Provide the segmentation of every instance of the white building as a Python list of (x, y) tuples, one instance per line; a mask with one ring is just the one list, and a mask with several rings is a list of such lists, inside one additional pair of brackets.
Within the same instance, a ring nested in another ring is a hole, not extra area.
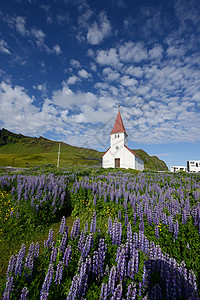
[(187, 168), (184, 166), (171, 166), (170, 168), (171, 172), (187, 171)]
[(106, 151), (102, 157), (102, 167), (105, 168), (123, 168), (127, 169), (129, 168), (138, 170), (143, 171), (144, 167), (144, 163), (142, 159), (130, 149), (128, 147), (127, 135), (121, 116), (120, 111), (118, 111), (117, 117), (113, 128), (110, 134), (110, 148)]
[(187, 168), (188, 172), (200, 172), (200, 163), (199, 159), (198, 161), (196, 160), (192, 160), (194, 161), (187, 161)]

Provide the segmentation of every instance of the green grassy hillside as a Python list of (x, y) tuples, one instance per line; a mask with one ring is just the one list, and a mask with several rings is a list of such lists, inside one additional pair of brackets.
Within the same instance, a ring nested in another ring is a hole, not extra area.
[(141, 149), (136, 149), (138, 150), (132, 150), (144, 161), (145, 167), (145, 169), (153, 170), (157, 170), (162, 171), (168, 170), (166, 163), (158, 158), (157, 156), (149, 156), (145, 151)]
[[(46, 164), (57, 164), (57, 155), (59, 142), (52, 141), (42, 137), (36, 138), (13, 133), (3, 128), (0, 132), (0, 166), (12, 166), (19, 167), (40, 166)], [(65, 143), (61, 143), (60, 166), (79, 165), (86, 165), (90, 166), (95, 165), (100, 165), (100, 160), (103, 153), (92, 149), (82, 148), (72, 146)], [(155, 156), (149, 156), (145, 151), (138, 149), (140, 150), (132, 150), (143, 159), (145, 164), (145, 169), (158, 170), (167, 170), (166, 164)]]

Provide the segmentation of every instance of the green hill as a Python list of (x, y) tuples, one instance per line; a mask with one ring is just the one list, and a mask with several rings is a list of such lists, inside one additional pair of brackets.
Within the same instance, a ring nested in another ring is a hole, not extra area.
[[(25, 136), (21, 134), (16, 134), (9, 131), (3, 128), (0, 132), (0, 166), (13, 166), (17, 167), (40, 166), (46, 164), (57, 164), (57, 160), (58, 146), (59, 142), (54, 141), (41, 137), (38, 138)], [(75, 147), (65, 143), (61, 142), (60, 166), (79, 165), (100, 165), (101, 159), (103, 153), (92, 149)], [(157, 170), (167, 170), (166, 164), (155, 156), (149, 156), (145, 151), (138, 149), (140, 150), (133, 150), (136, 154), (140, 156), (144, 161), (146, 169)]]
[(145, 151), (141, 149), (136, 149), (138, 150), (132, 150), (144, 161), (145, 167), (145, 169), (161, 171), (167, 171), (168, 169), (167, 165), (166, 164), (163, 160), (161, 160), (156, 156), (149, 156)]

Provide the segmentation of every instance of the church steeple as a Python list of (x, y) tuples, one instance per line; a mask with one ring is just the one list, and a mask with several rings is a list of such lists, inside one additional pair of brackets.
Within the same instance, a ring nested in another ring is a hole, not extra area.
[(116, 149), (113, 151), (116, 151), (122, 147), (128, 145), (127, 136), (128, 136), (125, 129), (120, 112), (119, 108), (118, 111), (118, 113), (115, 121), (114, 126), (110, 134), (110, 143), (111, 149)]
[(122, 119), (119, 108), (118, 111), (118, 113), (116, 118), (114, 126), (110, 134), (119, 133), (125, 133), (127, 135)]

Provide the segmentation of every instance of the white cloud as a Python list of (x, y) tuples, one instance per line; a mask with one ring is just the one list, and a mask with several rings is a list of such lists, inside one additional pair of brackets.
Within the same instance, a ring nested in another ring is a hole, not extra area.
[(103, 12), (101, 12), (99, 16), (99, 22), (98, 24), (95, 20), (93, 23), (88, 29), (87, 36), (87, 40), (89, 44), (96, 45), (100, 43), (103, 39), (111, 34), (111, 26), (109, 21), (107, 18), (106, 14)]
[(198, 92), (194, 94), (192, 98), (192, 100), (198, 101), (200, 104), (200, 92)]
[(97, 98), (93, 93), (89, 92), (85, 93), (81, 92), (74, 93), (68, 86), (66, 83), (63, 83), (63, 85), (62, 89), (54, 91), (52, 95), (52, 99), (54, 104), (61, 106), (59, 107), (68, 108), (76, 107), (80, 108), (81, 105), (85, 104), (92, 105), (93, 103), (95, 104), (97, 100)]
[(88, 56), (93, 58), (95, 55), (94, 51), (92, 49), (88, 49), (87, 52), (87, 54)]
[(137, 80), (133, 79), (135, 78), (131, 78), (128, 76), (123, 76), (121, 79), (121, 83), (122, 85), (127, 87), (134, 86), (138, 83)]
[(54, 52), (58, 55), (62, 53), (62, 52), (59, 45), (57, 44), (54, 46), (52, 51)]
[(163, 54), (163, 50), (162, 46), (158, 45), (157, 44), (154, 48), (149, 51), (150, 60), (151, 59), (159, 59), (157, 58), (161, 59)]
[(103, 70), (103, 74), (106, 75), (106, 80), (110, 81), (114, 81), (118, 79), (120, 76), (120, 74), (119, 73), (115, 71), (110, 68), (106, 67), (108, 68), (104, 68)]
[(42, 30), (39, 29), (39, 30), (35, 28), (34, 27), (31, 31), (32, 35), (36, 38), (37, 41), (36, 42), (39, 47), (43, 47), (44, 46), (44, 42), (45, 34)]
[(141, 67), (135, 67), (131, 66), (126, 69), (126, 73), (131, 75), (137, 78), (141, 78), (143, 75), (143, 71)]
[(72, 76), (70, 76), (67, 81), (68, 84), (71, 85), (72, 85), (78, 82), (79, 81), (81, 80), (76, 76), (74, 75)]
[(78, 75), (83, 78), (86, 79), (90, 77), (91, 77), (91, 73), (90, 75), (86, 70), (82, 69), (78, 71)]
[(147, 50), (145, 48), (143, 44), (139, 42), (135, 43), (129, 41), (125, 43), (119, 47), (119, 51), (120, 59), (123, 61), (127, 62), (129, 61), (138, 63), (144, 60), (147, 60), (148, 56)]
[(3, 40), (0, 40), (0, 52), (4, 54), (9, 54), (10, 56), (11, 53), (8, 48), (8, 44)]
[(115, 48), (112, 48), (108, 50), (98, 50), (97, 53), (96, 61), (100, 64), (103, 65), (109, 65), (117, 67), (119, 64), (119, 57)]
[(70, 62), (70, 64), (72, 67), (79, 68), (81, 67), (80, 62), (74, 59), (71, 59)]
[(25, 36), (28, 32), (25, 27), (25, 25), (26, 21), (24, 17), (18, 16), (17, 18), (16, 16), (15, 23), (16, 29), (21, 35)]

